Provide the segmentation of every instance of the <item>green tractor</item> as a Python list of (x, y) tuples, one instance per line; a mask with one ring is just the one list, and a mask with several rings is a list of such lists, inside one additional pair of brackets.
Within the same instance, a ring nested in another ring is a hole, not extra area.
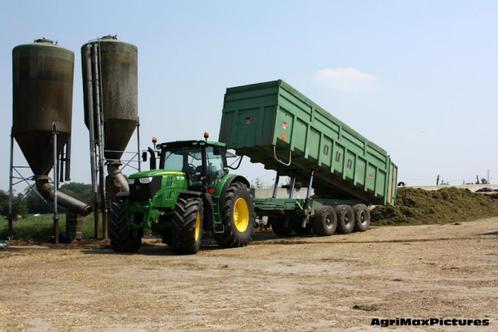
[[(249, 183), (245, 177), (228, 173), (227, 157), (236, 157), (227, 150), (224, 143), (207, 141), (207, 134), (206, 140), (178, 141), (158, 144), (155, 149), (149, 148), (150, 160), (150, 170), (130, 175), (128, 180), (130, 187), (129, 193), (119, 193), (112, 203), (109, 219), (109, 232), (112, 248), (118, 252), (137, 252), (141, 246), (144, 229), (161, 236), (164, 242), (179, 254), (194, 254), (199, 250), (203, 235), (214, 237), (218, 244), (224, 247), (236, 247), (245, 246), (251, 239), (255, 224), (255, 216), (253, 199), (249, 191)], [(159, 166), (155, 166), (159, 156)]]

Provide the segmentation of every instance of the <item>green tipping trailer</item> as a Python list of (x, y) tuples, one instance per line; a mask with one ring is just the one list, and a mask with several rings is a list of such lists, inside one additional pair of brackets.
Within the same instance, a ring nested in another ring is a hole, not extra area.
[[(279, 176), (291, 176), (291, 191), (288, 199), (279, 199), (275, 197), (255, 200), (255, 208), (258, 216), (269, 216), (273, 228), (281, 228), (275, 232), (285, 235), (290, 231), (290, 224), (299, 224), (304, 228), (311, 218), (318, 219), (322, 217), (329, 206), (328, 215), (333, 213), (331, 207), (337, 212), (338, 219), (353, 218), (356, 213), (358, 218), (370, 217), (366, 205), (375, 204), (394, 204), (396, 197), (397, 166), (392, 162), (386, 151), (367, 139), (320, 107), (288, 84), (281, 80), (228, 88), (225, 95), (219, 140), (243, 156), (248, 156), (252, 162), (262, 163), (266, 169), (277, 170), (276, 189)], [(296, 180), (308, 186), (308, 194), (306, 199), (293, 199), (292, 194)], [(310, 197), (311, 187), (313, 187), (315, 195)], [(341, 227), (339, 219), (339, 231)]]

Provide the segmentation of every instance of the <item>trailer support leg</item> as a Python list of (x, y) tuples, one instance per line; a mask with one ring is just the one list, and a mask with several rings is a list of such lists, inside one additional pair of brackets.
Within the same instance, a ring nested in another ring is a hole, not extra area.
[(292, 199), (294, 194), (295, 185), (296, 179), (295, 177), (291, 177), (291, 179), (289, 191), (289, 199)]
[[(309, 179), (307, 189), (305, 207), (305, 211), (309, 212), (311, 207), (310, 204), (310, 199), (311, 193), (314, 177), (314, 170), (312, 170)], [(302, 224), (302, 228), (305, 228), (307, 223), (309, 219), (310, 214), (308, 212), (306, 215), (306, 218), (304, 218)]]
[(308, 183), (306, 196), (306, 200), (308, 200), (310, 199), (311, 191), (313, 183), (314, 176), (314, 172), (312, 169)]
[(277, 171), (275, 180), (272, 194), (272, 198), (275, 199), (277, 196), (278, 187), (279, 181), (279, 177), (280, 177), (278, 172)]

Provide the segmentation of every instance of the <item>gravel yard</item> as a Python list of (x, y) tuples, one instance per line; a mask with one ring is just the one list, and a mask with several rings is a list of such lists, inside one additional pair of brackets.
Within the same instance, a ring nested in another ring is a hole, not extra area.
[[(360, 331), (371, 328), (371, 319), (420, 318), (447, 318), (490, 319), (489, 331), (498, 329), (498, 217), (468, 222), (438, 225), (376, 227), (366, 232), (328, 237), (295, 237), (281, 240), (270, 233), (258, 233), (255, 242), (246, 248), (224, 249), (207, 245), (195, 256), (177, 256), (157, 241), (149, 240), (137, 255), (114, 254), (110, 249), (93, 245), (71, 247), (13, 246), (0, 251), (0, 330), (88, 331), (99, 330), (119, 331), (124, 330), (183, 330), (206, 331), (215, 329), (232, 330), (328, 330), (349, 328)], [(419, 332), (424, 327), (411, 327)]]

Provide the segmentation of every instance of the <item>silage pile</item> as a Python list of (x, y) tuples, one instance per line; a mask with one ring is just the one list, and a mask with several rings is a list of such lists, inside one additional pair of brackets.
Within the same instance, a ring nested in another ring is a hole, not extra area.
[(399, 188), (396, 206), (378, 206), (372, 212), (372, 221), (374, 225), (403, 224), (435, 224), (474, 220), (480, 218), (498, 216), (498, 201), (486, 196), (486, 195), (474, 193), (466, 189), (461, 189), (449, 187), (433, 191), (427, 191), (422, 189), (408, 188)]

